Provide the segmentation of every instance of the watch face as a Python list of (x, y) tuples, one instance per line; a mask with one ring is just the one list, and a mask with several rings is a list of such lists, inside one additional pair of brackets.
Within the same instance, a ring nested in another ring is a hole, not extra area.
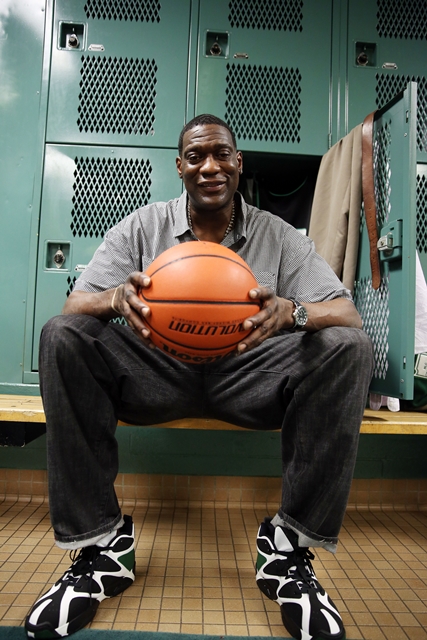
[(297, 304), (293, 316), (295, 320), (295, 327), (300, 327), (300, 328), (305, 326), (308, 320), (308, 315), (306, 310), (305, 307), (301, 306), (302, 305)]

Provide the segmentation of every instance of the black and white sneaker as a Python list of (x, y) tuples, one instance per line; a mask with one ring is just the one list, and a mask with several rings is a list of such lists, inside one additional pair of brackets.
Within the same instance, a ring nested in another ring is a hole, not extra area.
[(318, 581), (310, 561), (315, 557), (308, 549), (298, 546), (298, 535), (293, 531), (282, 526), (274, 527), (270, 518), (266, 518), (259, 528), (257, 539), (258, 558), (256, 564), (256, 579), (258, 587), (266, 596), (280, 605), (283, 624), (289, 633), (298, 640), (342, 640), (346, 637), (342, 620), (334, 604)]
[(45, 639), (66, 637), (85, 627), (94, 617), (100, 602), (105, 599), (118, 595), (131, 585), (135, 578), (134, 528), (131, 517), (124, 515), (124, 523), (107, 547), (92, 546), (83, 548), (73, 560), (72, 565), (47, 593), (42, 596), (33, 606), (25, 622), (25, 626), (28, 638)]

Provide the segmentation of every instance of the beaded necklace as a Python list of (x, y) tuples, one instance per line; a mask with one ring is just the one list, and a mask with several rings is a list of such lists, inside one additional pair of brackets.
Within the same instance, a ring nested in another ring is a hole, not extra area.
[[(233, 229), (235, 220), (235, 203), (233, 199), (232, 208), (232, 212), (229, 223), (225, 231), (223, 238), (224, 239), (230, 232)], [(192, 233), (194, 234), (191, 216), (190, 207), (190, 203), (188, 200), (187, 209), (187, 216), (188, 224)]]

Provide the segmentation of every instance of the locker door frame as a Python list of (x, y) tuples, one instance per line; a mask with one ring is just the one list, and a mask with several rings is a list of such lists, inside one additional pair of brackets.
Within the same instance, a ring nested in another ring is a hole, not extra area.
[[(381, 283), (379, 290), (372, 289), (372, 285), (369, 255), (369, 243), (364, 216), (362, 216), (358, 266), (355, 287), (355, 302), (364, 322), (364, 328), (374, 342), (375, 368), (370, 391), (383, 395), (412, 400), (414, 380), (415, 298), (415, 257), (416, 191), (416, 128), (417, 90), (416, 83), (409, 83), (406, 89), (375, 114), (374, 123), (374, 158), (378, 237), (388, 239), (390, 233), (395, 249), (380, 251)], [(377, 166), (385, 163), (383, 174)], [(381, 145), (381, 134), (388, 144)], [(386, 191), (383, 200), (380, 190)], [(389, 154), (393, 142), (393, 152)]]

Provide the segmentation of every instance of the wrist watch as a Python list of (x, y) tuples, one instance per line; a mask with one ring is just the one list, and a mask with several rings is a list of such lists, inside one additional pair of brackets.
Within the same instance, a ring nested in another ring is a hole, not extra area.
[(294, 320), (294, 324), (292, 328), (294, 330), (303, 329), (308, 321), (308, 314), (306, 308), (299, 303), (295, 299), (290, 299), (294, 306), (294, 310), (292, 313)]

